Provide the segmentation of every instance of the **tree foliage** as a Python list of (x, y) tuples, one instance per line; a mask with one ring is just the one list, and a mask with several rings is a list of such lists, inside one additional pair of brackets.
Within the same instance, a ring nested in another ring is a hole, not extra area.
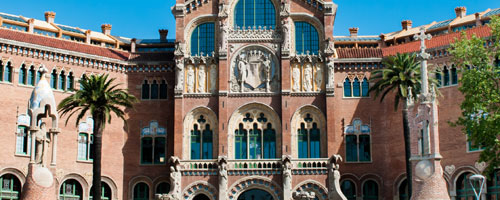
[(500, 73), (498, 65), (498, 59), (500, 55), (500, 17), (494, 16), (491, 20), (489, 25), (492, 34), (490, 38), (480, 38), (475, 35), (469, 36), (463, 31), (461, 35), (450, 47), (449, 51), (452, 56), (452, 60), (460, 69), (462, 75), (458, 82), (460, 82), (459, 91), (464, 95), (464, 99), (460, 106), (462, 113), (458, 120), (450, 123), (454, 126), (461, 127), (462, 132), (467, 135), (468, 141), (480, 145), (484, 150), (480, 153), (479, 162), (485, 161), (488, 165), (485, 174), (490, 174), (500, 163), (500, 143), (499, 139), (500, 131)]

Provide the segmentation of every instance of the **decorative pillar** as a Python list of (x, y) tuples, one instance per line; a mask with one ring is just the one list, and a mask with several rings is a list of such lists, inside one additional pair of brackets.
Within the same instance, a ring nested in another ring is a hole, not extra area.
[(35, 134), (40, 130), (36, 127), (31, 127), (30, 130), (31, 143), (30, 160), (30, 164), (34, 164), (35, 162), (35, 155), (36, 139)]
[(411, 151), (412, 155), (410, 159), (414, 168), (413, 173), (413, 180), (412, 195), (411, 199), (450, 200), (447, 189), (446, 183), (443, 177), (443, 170), (440, 163), (442, 157), (439, 152), (438, 108), (434, 89), (429, 93), (427, 70), (427, 60), (431, 57), (426, 51), (425, 40), (431, 40), (431, 35), (425, 33), (425, 28), (420, 28), (420, 34), (414, 36), (415, 40), (421, 40), (421, 45), (419, 57), (422, 59), (421, 66), (421, 70), (422, 88), (421, 93), (418, 98), (419, 102), (417, 114), (414, 112), (412, 100), (408, 101), (410, 113), (409, 119), (410, 123), (410, 131)]
[(60, 130), (58, 129), (52, 129), (50, 130), (52, 141), (52, 149), (51, 164), (49, 164), (53, 167), (57, 166), (56, 165), (57, 157), (57, 137), (60, 132)]
[(331, 200), (347, 200), (347, 199), (342, 192), (340, 186), (340, 180), (341, 176), (339, 170), (339, 164), (342, 160), (341, 156), (336, 154), (336, 155), (331, 156), (329, 160), (328, 173), (328, 199)]
[(224, 156), (219, 156), (218, 160), (219, 178), (219, 184), (218, 193), (219, 191), (218, 198), (219, 196), (218, 200), (226, 200), (228, 195), (227, 192), (228, 177), (227, 166), (227, 158)]
[(291, 157), (287, 155), (283, 155), (282, 158), (282, 176), (283, 186), (283, 200), (290, 200), (292, 196), (292, 168)]

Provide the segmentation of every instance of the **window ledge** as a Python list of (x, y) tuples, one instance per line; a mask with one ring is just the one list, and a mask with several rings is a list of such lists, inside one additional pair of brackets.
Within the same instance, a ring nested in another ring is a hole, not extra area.
[(30, 155), (29, 154), (25, 154), (15, 153), (16, 158), (17, 157), (21, 157), (30, 158)]
[(370, 96), (364, 97), (345, 97), (344, 95), (343, 99), (370, 99), (371, 97)]
[(30, 85), (26, 84), (22, 84), (20, 83), (19, 82), (18, 87), (29, 88), (34, 88), (35, 86)]
[(13, 83), (12, 82), (0, 81), (0, 84), (13, 85)]
[(164, 166), (168, 163), (153, 164), (150, 164), (140, 163), (139, 166), (144, 167), (153, 167)]
[(483, 149), (479, 150), (466, 150), (466, 153), (479, 153), (485, 150)]
[(373, 164), (373, 161), (347, 161), (344, 163), (349, 164)]
[(93, 164), (93, 161), (91, 160), (77, 160), (77, 163), (92, 164)]
[(449, 88), (456, 86), (458, 86), (458, 84), (449, 84), (451, 85), (443, 86), (438, 87), (438, 89)]

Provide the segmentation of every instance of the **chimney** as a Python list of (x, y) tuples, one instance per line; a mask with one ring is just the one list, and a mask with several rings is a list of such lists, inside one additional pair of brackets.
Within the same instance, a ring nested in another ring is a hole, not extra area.
[(380, 47), (385, 47), (385, 36), (383, 33), (379, 35), (380, 39), (379, 44)]
[(86, 30), (88, 31), (85, 31), (86, 38), (85, 41), (86, 44), (91, 44), (91, 30)]
[(476, 26), (481, 26), (482, 24), (481, 20), (480, 13), (475, 13), (475, 18)]
[(54, 18), (55, 20), (56, 13), (51, 11), (47, 11), (46, 13), (45, 11), (45, 19), (47, 23), (54, 23)]
[(28, 20), (28, 32), (30, 33), (34, 33), (34, 24), (35, 20), (32, 18)]
[(412, 28), (412, 21), (410, 20), (405, 20), (401, 22), (402, 26), (403, 31), (404, 30), (407, 30)]
[(357, 37), (359, 28), (355, 27), (351, 28), (349, 28), (350, 36), (351, 37)]
[(162, 41), (166, 41), (168, 33), (168, 29), (159, 29), (160, 39)]
[(110, 24), (103, 24), (102, 26), (101, 24), (102, 33), (106, 35), (110, 35), (112, 27), (112, 25)]
[(459, 18), (465, 17), (466, 15), (466, 7), (458, 7), (456, 8), (455, 9), (456, 17)]
[(136, 52), (136, 38), (133, 38), (131, 41), (131, 52), (134, 53)]

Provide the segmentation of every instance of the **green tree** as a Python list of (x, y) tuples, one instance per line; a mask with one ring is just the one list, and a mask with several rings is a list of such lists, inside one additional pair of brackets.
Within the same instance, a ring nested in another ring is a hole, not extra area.
[(500, 38), (500, 17), (493, 16), (488, 26), (491, 28), (491, 43), (475, 35), (469, 36), (464, 32), (450, 47), (449, 51), (452, 56), (452, 60), (460, 69), (462, 75), (459, 81), (460, 82), (459, 91), (464, 95), (464, 99), (460, 106), (462, 114), (457, 120), (451, 123), (454, 126), (460, 126), (464, 134), (468, 134), (468, 140), (474, 144), (478, 144), (485, 149), (480, 154), (479, 161), (483, 161), (489, 164), (485, 174), (490, 174), (500, 163), (500, 143), (498, 138), (500, 134), (500, 88), (499, 84), (500, 74), (498, 63), (494, 62), (500, 57), (500, 43), (498, 42)]
[(404, 138), (406, 174), (408, 186), (408, 197), (411, 198), (412, 184), (412, 174), (411, 172), (412, 168), (411, 163), (409, 160), (411, 155), (410, 146), (410, 130), (408, 118), (408, 102), (409, 98), (413, 98), (414, 101), (418, 91), (420, 91), (421, 78), (420, 74), (420, 60), (419, 62), (415, 54), (399, 54), (386, 58), (384, 61), (385, 68), (373, 71), (370, 81), (374, 81), (376, 83), (370, 88), (369, 92), (374, 92), (376, 98), (380, 96), (381, 103), (385, 99), (386, 95), (390, 93), (394, 95), (394, 110), (397, 111), (401, 100), (402, 102), (403, 134)]
[(101, 200), (101, 165), (102, 143), (102, 136), (106, 122), (111, 124), (112, 114), (113, 114), (120, 118), (126, 123), (125, 114), (122, 108), (131, 108), (137, 100), (134, 96), (129, 94), (126, 90), (119, 88), (120, 84), (114, 84), (115, 78), (108, 79), (108, 75), (90, 75), (92, 76), (82, 78), (79, 82), (82, 88), (71, 95), (62, 100), (58, 106), (58, 111), (62, 116), (67, 115), (66, 124), (73, 115), (77, 113), (76, 126), (77, 126), (82, 118), (88, 113), (90, 113), (94, 121), (93, 134), (94, 132), (93, 171), (93, 191), (91, 191), (94, 200)]

